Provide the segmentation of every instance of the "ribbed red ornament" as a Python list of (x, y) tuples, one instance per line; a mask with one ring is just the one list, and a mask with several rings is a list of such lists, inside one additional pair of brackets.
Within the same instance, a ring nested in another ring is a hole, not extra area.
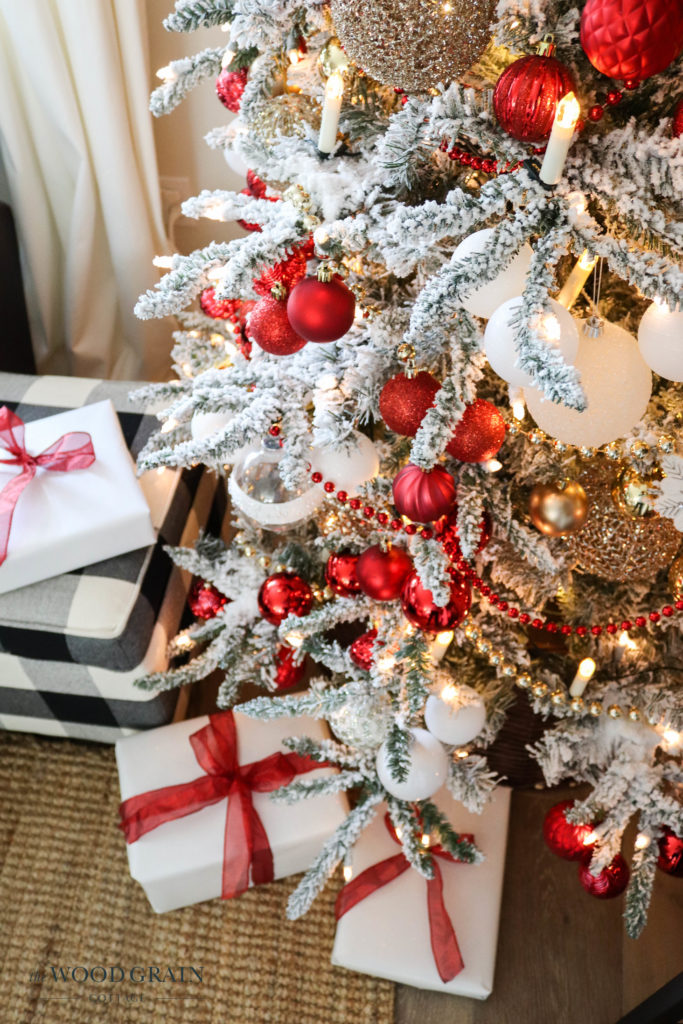
[(353, 596), (361, 592), (361, 586), (356, 574), (356, 568), (360, 555), (345, 552), (331, 554), (328, 559), (325, 571), (325, 576), (327, 584), (336, 595), (344, 597)]
[[(457, 505), (448, 515), (444, 517), (436, 524), (435, 533), (449, 559), (454, 561), (461, 557), (461, 553), (457, 525)], [(492, 523), (488, 510), (484, 510), (480, 526), (480, 540), (476, 551), (481, 552), (491, 539)]]
[(621, 894), (625, 889), (628, 883), (630, 875), (629, 867), (621, 854), (617, 854), (609, 865), (602, 870), (597, 876), (592, 875), (589, 868), (589, 858), (579, 863), (578, 870), (579, 881), (585, 891), (596, 898), (605, 899), (613, 898)]
[(456, 488), (454, 478), (441, 465), (434, 466), (429, 472), (409, 462), (394, 478), (392, 489), (394, 504), (399, 513), (417, 522), (426, 523), (432, 522), (447, 514), (454, 506), (456, 499)]
[(237, 71), (230, 71), (226, 68), (221, 71), (216, 80), (215, 86), (217, 95), (223, 104), (233, 113), (239, 113), (242, 95), (248, 78), (248, 70), (244, 68)]
[(303, 348), (307, 342), (295, 332), (290, 323), (287, 314), (287, 305), (285, 301), (266, 296), (260, 299), (256, 304), (249, 317), (248, 323), (249, 337), (265, 351), (278, 356), (293, 354)]
[(349, 649), (350, 658), (356, 666), (366, 671), (370, 670), (374, 661), (374, 654), (376, 645), (377, 633), (377, 629), (372, 629), (359, 637), (352, 643)]
[(587, 854), (591, 851), (594, 844), (593, 829), (590, 824), (573, 825), (566, 820), (566, 812), (574, 806), (575, 800), (565, 800), (553, 806), (546, 814), (543, 825), (543, 835), (546, 843), (552, 852), (563, 859), (574, 861), (585, 859)]
[(672, 136), (675, 138), (680, 137), (683, 132), (683, 97), (677, 104), (673, 111), (672, 122)]
[(381, 391), (379, 402), (380, 412), (388, 428), (397, 433), (411, 437), (415, 435), (428, 409), (433, 406), (435, 396), (441, 386), (440, 382), (427, 371), (421, 371), (411, 377), (402, 372), (397, 374), (386, 382)]
[(282, 645), (277, 648), (275, 654), (276, 669), (274, 678), (275, 688), (280, 691), (290, 689), (301, 681), (306, 671), (305, 657), (299, 665), (294, 662), (295, 652), (292, 648)]
[(588, 0), (581, 15), (580, 41), (588, 59), (598, 71), (612, 78), (627, 80), (633, 85), (667, 68), (683, 50), (683, 4), (678, 0)]
[(418, 574), (414, 571), (405, 582), (401, 596), (402, 609), (405, 616), (411, 624), (427, 632), (436, 633), (454, 629), (464, 620), (471, 606), (471, 589), (465, 578), (458, 573), (451, 573), (450, 594), (446, 607), (439, 607), (434, 603), (432, 592), (421, 585)]
[(253, 280), (254, 291), (261, 296), (270, 296), (274, 287), (280, 284), (288, 293), (292, 287), (306, 275), (307, 259), (303, 252), (297, 248), (289, 258), (284, 261), (277, 263), (263, 271), (260, 277)]
[(188, 599), (188, 605), (191, 612), (195, 617), (207, 620), (214, 618), (221, 611), (228, 599), (214, 586), (200, 579), (196, 579), (193, 584)]
[(497, 81), (493, 98), (494, 112), (501, 126), (511, 137), (527, 143), (540, 143), (549, 137), (559, 100), (570, 91), (576, 93), (576, 85), (571, 71), (554, 57), (539, 54), (521, 57), (505, 69)]
[(406, 551), (401, 547), (393, 545), (385, 551), (378, 545), (374, 545), (361, 555), (356, 566), (356, 575), (363, 592), (374, 600), (389, 601), (399, 597), (405, 580), (412, 570), (412, 560)]
[(677, 835), (669, 828), (665, 827), (664, 834), (659, 840), (659, 853), (657, 864), (662, 871), (675, 877), (683, 878), (683, 839)]
[(287, 304), (287, 312), (291, 325), (296, 332), (308, 341), (320, 343), (332, 342), (342, 337), (352, 325), (355, 313), (355, 296), (338, 275), (334, 275), (329, 281), (320, 280), (316, 277), (308, 277), (301, 281), (292, 289)]
[(258, 605), (261, 615), (269, 622), (274, 625), (279, 625), (288, 615), (305, 616), (310, 612), (313, 600), (312, 592), (308, 583), (295, 573), (287, 572), (281, 572), (268, 577), (261, 586), (258, 595)]
[(467, 407), (455, 429), (452, 439), (446, 447), (446, 451), (461, 462), (473, 463), (485, 461), (496, 456), (505, 439), (506, 431), (505, 422), (501, 414), (493, 404), (483, 399), (478, 399)]

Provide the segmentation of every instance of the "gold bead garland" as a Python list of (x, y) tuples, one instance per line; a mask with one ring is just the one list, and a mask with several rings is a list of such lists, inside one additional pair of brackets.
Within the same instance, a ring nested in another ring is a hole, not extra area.
[(662, 455), (672, 453), (676, 447), (676, 438), (668, 434), (660, 434), (654, 447), (640, 439), (629, 442), (627, 439), (615, 441), (599, 447), (576, 446), (553, 438), (537, 427), (526, 430), (517, 419), (506, 420), (507, 431), (512, 436), (523, 436), (534, 446), (548, 444), (558, 454), (568, 453), (577, 455), (586, 461), (601, 455), (614, 462), (629, 459), (640, 461), (652, 456), (658, 459)]

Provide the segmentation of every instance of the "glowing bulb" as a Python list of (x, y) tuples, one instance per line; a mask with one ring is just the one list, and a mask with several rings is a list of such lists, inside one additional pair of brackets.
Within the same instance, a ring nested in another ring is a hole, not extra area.
[(447, 1), (443, 3), (442, 8), (443, 12), (447, 14), (447, 13), (451, 13), (453, 9), (452, 4), (446, 0)]
[(512, 407), (513, 415), (518, 421), (522, 421), (524, 419), (526, 411), (526, 407), (523, 398), (519, 398), (514, 401)]
[(596, 669), (596, 663), (591, 657), (586, 657), (580, 662), (577, 672), (569, 688), (569, 692), (572, 697), (578, 697), (582, 695), (586, 687), (588, 682), (592, 677)]
[(178, 420), (172, 417), (165, 421), (161, 428), (160, 432), (163, 434), (169, 433), (175, 429), (179, 424)]
[(636, 642), (630, 637), (627, 631), (622, 631), (619, 637), (618, 642), (619, 646), (625, 649), (632, 650), (637, 650), (638, 646)]
[(161, 269), (172, 269), (173, 263), (173, 257), (165, 255), (160, 255), (154, 257), (152, 261), (153, 265)]
[(223, 221), (223, 203), (219, 203), (213, 202), (203, 209), (203, 216), (209, 219), (219, 221)]
[(349, 882), (353, 875), (353, 867), (349, 864), (344, 864), (342, 869), (344, 881)]
[(459, 759), (466, 759), (469, 755), (469, 750), (462, 748), (455, 751), (455, 756)]
[(485, 465), (488, 472), (493, 473), (499, 472), (502, 468), (502, 463), (498, 460), (493, 458), (486, 461)]
[(547, 339), (553, 342), (559, 342), (561, 335), (561, 327), (558, 318), (553, 314), (548, 314), (541, 319), (541, 327), (544, 332)]
[(211, 267), (207, 272), (207, 276), (214, 286), (220, 283), (222, 279), (223, 273), (223, 269), (220, 267)]
[(457, 687), (452, 683), (447, 683), (442, 689), (440, 693), (440, 698), (447, 703), (454, 703), (457, 696)]
[(169, 65), (161, 67), (157, 70), (156, 75), (163, 83), (169, 84), (177, 80), (178, 76), (175, 70)]
[(304, 636), (299, 630), (293, 630), (285, 635), (284, 639), (287, 644), (294, 649), (297, 649), (301, 647), (304, 641)]
[(395, 657), (391, 652), (386, 652), (377, 657), (377, 668), (383, 673), (390, 671), (395, 665)]
[(583, 838), (583, 846), (591, 846), (597, 841), (598, 837), (597, 833), (592, 830)]
[(590, 272), (595, 266), (598, 260), (598, 256), (591, 256), (586, 248), (584, 249), (578, 261), (578, 266), (584, 271)]
[(518, 19), (516, 19), (511, 22), (510, 27), (512, 29), (514, 29), (518, 27), (520, 23)]
[(562, 128), (574, 128), (579, 118), (580, 112), (580, 105), (573, 91), (562, 97), (558, 103), (555, 118), (556, 123)]
[(665, 728), (662, 735), (666, 743), (670, 746), (678, 746), (681, 742), (681, 733), (671, 728)]
[(224, 22), (226, 23), (222, 23), (220, 27), (223, 32), (227, 33), (229, 32), (231, 27), (230, 22)]
[(400, 826), (396, 826), (398, 827), (395, 827), (395, 832), (396, 836), (399, 841), (402, 839), (402, 829)]
[(194, 645), (192, 638), (188, 635), (180, 635), (176, 637), (175, 644), (176, 648), (180, 650), (188, 651), (192, 649)]
[(298, 48), (294, 48), (289, 50), (287, 55), (291, 65), (294, 66), (304, 59), (304, 55)]
[(236, 55), (234, 51), (228, 48), (225, 52), (222, 58), (221, 65), (223, 69), (227, 69), (234, 59), (235, 55)]
[(425, 832), (421, 837), (421, 844), (425, 847), (429, 847), (431, 843), (431, 836)]
[(339, 99), (343, 96), (344, 88), (344, 82), (342, 74), (336, 70), (328, 78), (325, 89), (325, 98)]
[(452, 642), (454, 635), (452, 629), (447, 631), (443, 631), (437, 634), (436, 638), (439, 643), (444, 646), (448, 646)]
[(650, 845), (651, 841), (650, 837), (644, 833), (640, 832), (637, 836), (634, 843), (635, 849), (640, 850), (646, 849)]
[(588, 657), (581, 661), (578, 668), (578, 672), (582, 679), (589, 680), (595, 672), (596, 668), (596, 663), (592, 658)]

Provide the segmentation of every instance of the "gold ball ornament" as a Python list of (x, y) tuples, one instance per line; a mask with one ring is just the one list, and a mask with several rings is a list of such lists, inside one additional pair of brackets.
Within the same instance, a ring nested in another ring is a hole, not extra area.
[(251, 120), (250, 128), (260, 140), (267, 145), (273, 144), (279, 134), (301, 138), (305, 138), (307, 134), (306, 121), (316, 133), (320, 130), (321, 108), (311, 97), (298, 93), (286, 93), (274, 97), (260, 106)]
[(425, 92), (442, 82), (447, 83), (457, 78), (470, 68), (484, 52), (490, 40), (490, 27), (495, 7), (495, 0), (451, 0), (447, 4), (436, 0), (403, 0), (399, 5), (392, 0), (374, 0), (369, 4), (361, 0), (331, 0), (331, 13), (337, 33), (347, 55), (367, 73), (383, 84), (401, 88), (408, 92)]
[(567, 535), (581, 529), (585, 522), (588, 512), (588, 504), (585, 491), (581, 485), (573, 480), (565, 483), (538, 484), (533, 487), (529, 500), (529, 513), (535, 527), (546, 536), (556, 537)]
[(681, 536), (670, 520), (660, 516), (649, 517), (633, 517), (620, 511), (612, 498), (615, 482), (615, 468), (602, 460), (596, 459), (578, 478), (586, 494), (589, 506), (587, 519), (582, 529), (570, 537), (569, 551), (576, 564), (586, 571), (606, 580), (624, 582), (632, 580), (649, 581), (670, 564), (680, 546)]
[(653, 488), (652, 483), (662, 478), (662, 472), (658, 467), (648, 472), (640, 471), (633, 465), (626, 467), (619, 472), (612, 493), (613, 499), (619, 511), (631, 517), (636, 518), (644, 517), (651, 518), (657, 515), (653, 502), (656, 498), (656, 493)]
[(683, 555), (676, 557), (669, 570), (668, 579), (669, 587), (675, 601), (683, 600)]

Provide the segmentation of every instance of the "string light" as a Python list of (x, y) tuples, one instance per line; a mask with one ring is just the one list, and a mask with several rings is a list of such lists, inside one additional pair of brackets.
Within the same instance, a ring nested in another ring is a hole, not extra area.
[(588, 683), (594, 674), (596, 669), (596, 663), (591, 657), (587, 657), (580, 662), (577, 672), (569, 688), (569, 692), (572, 697), (578, 697), (582, 695)]
[(173, 257), (166, 255), (158, 255), (153, 258), (152, 262), (155, 267), (162, 269), (172, 269), (173, 263)]
[(636, 850), (641, 850), (645, 849), (650, 846), (651, 838), (643, 832), (639, 832), (635, 839), (634, 846)]
[(230, 49), (227, 49), (222, 57), (221, 66), (224, 69), (228, 68), (234, 59), (236, 55), (234, 51)]
[(165, 421), (161, 427), (160, 432), (163, 434), (169, 433), (175, 429), (179, 425), (179, 421), (171, 416), (170, 418)]
[(299, 649), (302, 645), (304, 641), (304, 636), (299, 630), (293, 630), (285, 635), (284, 639), (287, 645), (294, 649)]
[(169, 64), (160, 68), (156, 72), (156, 77), (166, 84), (170, 84), (176, 81), (178, 77), (177, 73)]

